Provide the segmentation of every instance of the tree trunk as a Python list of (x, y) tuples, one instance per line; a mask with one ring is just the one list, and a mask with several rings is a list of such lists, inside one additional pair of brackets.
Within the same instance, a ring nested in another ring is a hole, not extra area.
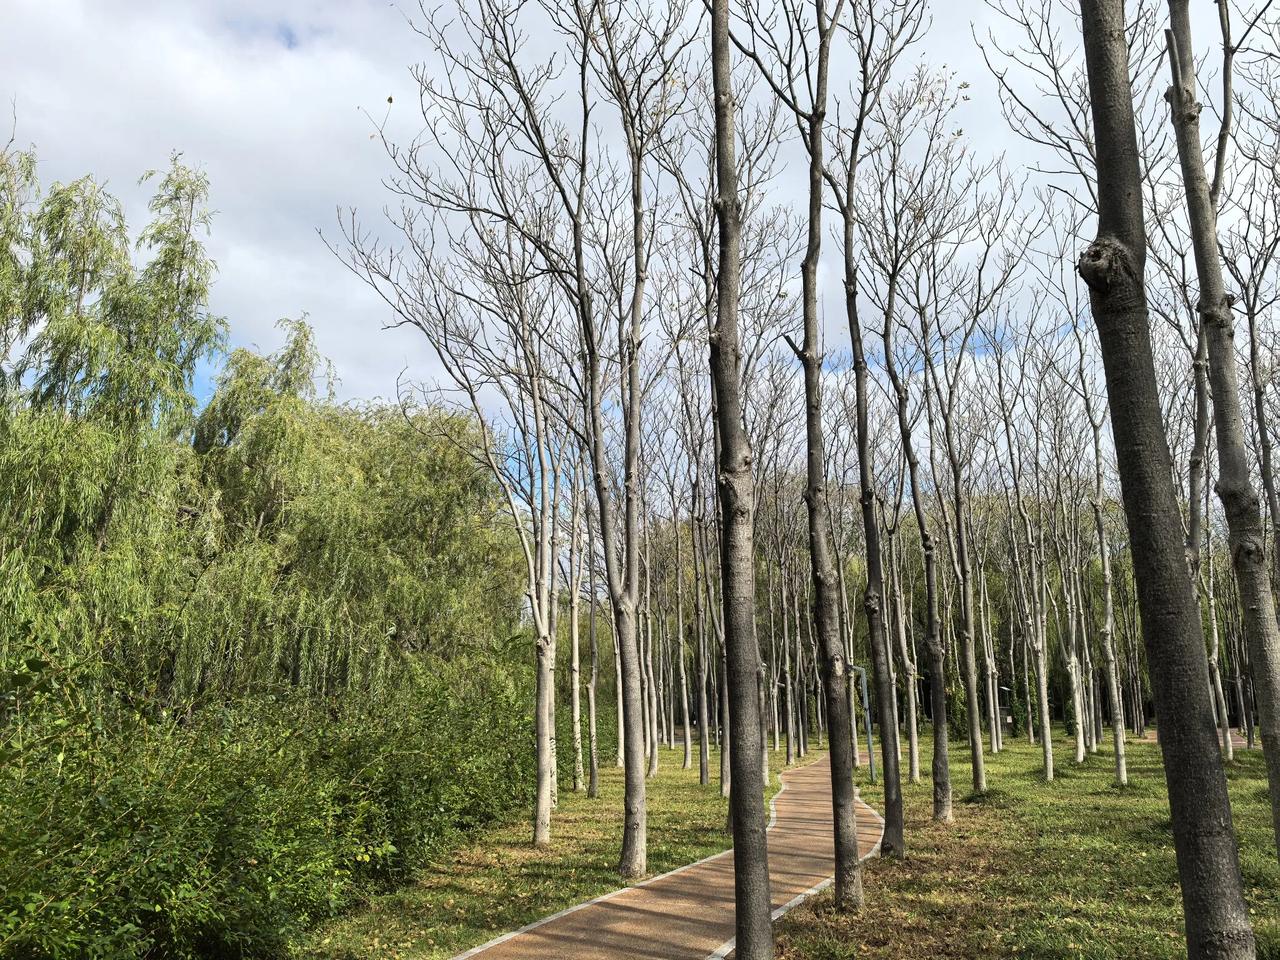
[[(624, 722), (624, 707), (621, 650), (615, 632), (614, 641), (615, 679), (615, 698), (617, 742), (615, 762), (615, 767), (624, 768), (626, 726)], [(614, 619), (616, 625), (616, 615)]]
[(599, 663), (596, 627), (596, 584), (594, 558), (594, 540), (591, 528), (591, 512), (588, 507), (587, 559), (590, 603), (589, 618), (590, 673), (587, 691), (589, 760), (588, 798), (598, 798), (599, 786), (599, 766), (596, 703)]
[(781, 599), (783, 631), (783, 687), (785, 706), (786, 763), (789, 767), (796, 760), (796, 711), (794, 701), (794, 694), (790, 628), (791, 616), (787, 591), (787, 578), (785, 568), (780, 577)]
[(991, 753), (998, 753), (1000, 749), (1000, 733), (997, 722), (999, 712), (998, 701), (998, 682), (993, 644), (991, 639), (988, 612), (987, 581), (984, 567), (980, 565), (978, 577), (979, 588), (978, 595), (979, 633), (981, 637), (984, 674), (986, 717)]
[(573, 489), (573, 507), (571, 513), (571, 524), (569, 570), (570, 574), (571, 712), (573, 759), (572, 792), (580, 792), (585, 784), (581, 722), (581, 671), (579, 611), (580, 607), (581, 567), (582, 560), (580, 543), (581, 533), (578, 514), (579, 510), (578, 483), (575, 475)]
[(1257, 323), (1257, 310), (1250, 308), (1246, 314), (1250, 338), (1249, 347), (1250, 378), (1253, 397), (1254, 418), (1258, 436), (1259, 454), (1259, 470), (1266, 498), (1272, 531), (1272, 582), (1280, 581), (1280, 494), (1277, 489), (1273, 465), (1273, 445), (1265, 398), (1265, 382), (1263, 374)]
[(714, 0), (712, 10), (712, 69), (715, 106), (717, 210), (719, 242), (716, 327), (710, 338), (710, 363), (720, 440), (718, 488), (722, 529), (720, 549), (722, 598), (731, 729), (733, 785), (730, 802), (734, 846), (736, 955), (744, 960), (770, 960), (774, 955), (764, 791), (760, 672), (762, 667), (755, 630), (754, 487), (751, 444), (744, 425), (741, 392), (741, 353), (738, 329), (740, 282), (741, 213), (735, 154), (735, 105), (732, 85), (728, 25), (728, 0)]
[(896, 546), (897, 536), (896, 531), (889, 541), (890, 573), (893, 617), (899, 652), (903, 663), (905, 689), (907, 696), (907, 715), (909, 782), (916, 783), (920, 782), (918, 715), (918, 677), (916, 661), (911, 651), (907, 633), (907, 617), (896, 557)]
[(1206, 561), (1204, 571), (1204, 587), (1206, 596), (1209, 631), (1208, 662), (1212, 694), (1218, 723), (1220, 744), (1224, 759), (1228, 762), (1234, 761), (1234, 748), (1232, 740), (1228, 711), (1219, 664), (1220, 642), (1212, 540), (1207, 526), (1206, 531)]
[(1203, 635), (1180, 533), (1181, 526), (1155, 376), (1143, 276), (1146, 248), (1141, 181), (1122, 0), (1081, 0), (1082, 25), (1097, 156), (1098, 234), (1079, 260), (1078, 270), (1090, 289), (1091, 307), (1101, 344), (1123, 500), (1128, 523), (1144, 640), (1161, 731), (1160, 742), (1169, 797), (1190, 958), (1253, 958), (1254, 942), (1245, 902), (1222, 762), (1214, 734)]
[(736, 746), (732, 738), (731, 724), (732, 706), (729, 699), (728, 676), (728, 651), (723, 635), (719, 638), (720, 661), (717, 688), (720, 722), (720, 796), (727, 798), (731, 796), (732, 788), (732, 761)]
[(963, 501), (959, 460), (952, 457), (952, 468), (955, 491), (957, 561), (960, 569), (961, 619), (960, 650), (969, 734), (973, 793), (980, 796), (986, 792), (985, 762), (983, 750), (982, 721), (978, 691), (975, 645), (974, 593), (966, 527), (962, 515)]
[(675, 654), (678, 658), (679, 692), (680, 699), (683, 749), (682, 769), (692, 769), (692, 751), (689, 709), (689, 695), (686, 670), (686, 628), (684, 620), (683, 579), (678, 550), (677, 551), (677, 638)]
[[(1115, 619), (1113, 597), (1113, 578), (1109, 546), (1105, 528), (1102, 454), (1101, 445), (1101, 420), (1095, 420), (1091, 405), (1087, 412), (1091, 423), (1094, 448), (1095, 482), (1092, 505), (1103, 583), (1103, 615), (1100, 633), (1100, 642), (1104, 660), (1104, 670), (1110, 704), (1116, 784), (1123, 786), (1127, 784), (1126, 738), (1123, 702), (1117, 668), (1114, 640)], [(1088, 392), (1082, 383), (1088, 405)], [(1083, 359), (1080, 373), (1083, 379)]]
[(645, 667), (648, 678), (648, 686), (647, 715), (649, 723), (648, 735), (649, 751), (649, 760), (647, 775), (652, 777), (657, 775), (659, 766), (659, 753), (660, 739), (658, 718), (661, 712), (653, 663), (653, 652), (654, 642), (651, 613), (646, 597), (645, 618), (646, 650)]
[(1276, 854), (1280, 855), (1280, 715), (1280, 633), (1265, 554), (1265, 537), (1257, 495), (1252, 484), (1244, 433), (1230, 303), (1224, 285), (1216, 222), (1216, 200), (1205, 173), (1199, 130), (1200, 105), (1196, 100), (1188, 0), (1169, 0), (1172, 28), (1167, 34), (1173, 79), (1169, 97), (1185, 189), (1200, 292), (1197, 310), (1208, 341), (1209, 378), (1213, 400), (1219, 468), (1218, 492), (1227, 520), (1229, 546), (1240, 597), (1244, 635), (1249, 646), (1270, 793)]
[(551, 838), (551, 813), (553, 802), (553, 786), (555, 778), (555, 763), (552, 742), (553, 707), (552, 694), (554, 679), (552, 668), (553, 647), (549, 636), (545, 635), (538, 638), (536, 648), (537, 661), (536, 670), (535, 732), (537, 743), (537, 772), (535, 802), (533, 819), (534, 845), (541, 848), (549, 845)]
[(636, 640), (636, 616), (634, 607), (628, 600), (616, 605), (616, 634), (621, 637), (623, 682), (624, 728), (626, 732), (624, 772), (624, 829), (620, 868), (621, 875), (627, 879), (643, 876), (646, 871), (647, 853), (647, 814), (644, 785), (645, 773), (643, 753), (644, 733), (641, 724), (640, 664)]
[(573, 792), (580, 792), (583, 788), (585, 776), (581, 724), (581, 678), (580, 645), (578, 617), (578, 598), (575, 590), (571, 600), (571, 709), (572, 739), (574, 760), (572, 788)]

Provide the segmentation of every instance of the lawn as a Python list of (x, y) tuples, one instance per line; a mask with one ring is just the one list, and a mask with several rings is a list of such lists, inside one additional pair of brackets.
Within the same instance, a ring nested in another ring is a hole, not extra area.
[[(986, 761), (991, 792), (978, 801), (958, 789), (954, 825), (944, 827), (931, 822), (929, 781), (905, 786), (908, 856), (906, 862), (872, 861), (864, 872), (867, 908), (852, 919), (834, 913), (825, 894), (790, 912), (779, 924), (780, 960), (901, 960), (905, 958), (1184, 958), (1176, 874), (1158, 747), (1152, 744), (1129, 744), (1130, 786), (1113, 787), (1110, 751), (1103, 749), (1079, 768), (1071, 762), (1071, 742), (1059, 741), (1057, 779), (1050, 785), (1041, 780), (1039, 748), (1018, 740)], [(562, 790), (549, 850), (530, 848), (525, 818), (481, 832), (448, 856), (426, 866), (412, 885), (374, 898), (365, 908), (321, 928), (295, 947), (298, 956), (337, 960), (440, 960), (619, 885), (615, 864), (620, 840), (621, 770), (602, 767), (600, 799)], [(662, 751), (659, 777), (649, 781), (649, 866), (654, 875), (725, 849), (726, 802), (718, 795), (713, 754), (711, 786), (699, 787), (696, 770), (680, 770), (681, 751)], [(1280, 870), (1274, 857), (1261, 753), (1241, 750), (1229, 773), (1244, 874), (1262, 958), (1280, 960)], [(966, 751), (957, 743), (952, 750), (953, 782), (961, 789), (970, 782)], [(865, 766), (859, 774), (865, 800), (880, 808), (881, 788), (867, 783)], [(928, 772), (928, 739), (922, 745), (922, 766)]]
[[(1168, 958), (1185, 957), (1172, 837), (1159, 751), (1153, 743), (1128, 745), (1129, 786), (1121, 790), (1112, 784), (1112, 755), (1106, 748), (1077, 768), (1071, 743), (1062, 739), (1054, 783), (1042, 781), (1039, 749), (1019, 740), (986, 762), (990, 792), (981, 801), (965, 795), (970, 778), (966, 748), (952, 744), (952, 778), (957, 788), (954, 825), (933, 824), (929, 780), (905, 788), (908, 861), (876, 860), (864, 872), (866, 907), (856, 918), (835, 915), (827, 894), (789, 913), (779, 924), (781, 960), (901, 960), (905, 958)], [(1271, 836), (1264, 766), (1260, 752), (1239, 750), (1228, 774), (1246, 887), (1262, 958), (1280, 958), (1280, 873)], [(880, 788), (864, 784), (863, 795), (871, 805), (880, 806)], [(930, 744), (922, 744), (922, 765), (927, 773)]]
[[(331, 960), (422, 960), (446, 958), (576, 903), (612, 891), (622, 885), (616, 870), (621, 838), (622, 770), (602, 765), (599, 798), (593, 800), (562, 787), (554, 817), (552, 846), (539, 852), (529, 846), (530, 828), (525, 818), (479, 833), (471, 842), (424, 868), (413, 884), (373, 899), (364, 909), (318, 929), (294, 950), (298, 956)], [(717, 754), (712, 751), (710, 786), (699, 786), (697, 768), (681, 770), (682, 750), (662, 749), (658, 776), (648, 781), (648, 865), (652, 874), (659, 874), (726, 849), (731, 841), (725, 830), (728, 802), (719, 796)], [(770, 782), (776, 790), (779, 753)]]

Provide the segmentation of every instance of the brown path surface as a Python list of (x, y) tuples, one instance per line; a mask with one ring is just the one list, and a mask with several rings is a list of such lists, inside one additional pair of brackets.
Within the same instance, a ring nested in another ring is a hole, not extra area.
[[(456, 960), (478, 956), (482, 960), (701, 960), (729, 953), (734, 932), (734, 864), (732, 849), (710, 858), (575, 907), (460, 955)], [(825, 756), (812, 764), (782, 771), (784, 787), (774, 799), (774, 823), (769, 832), (771, 893), (775, 916), (830, 882), (834, 869), (829, 761)], [(859, 799), (857, 813), (860, 850), (864, 858), (872, 854), (880, 843), (884, 824), (879, 815)]]
[[(1232, 728), (1230, 733), (1233, 746), (1236, 749), (1249, 749), (1247, 743), (1247, 738), (1236, 729)], [(1141, 738), (1134, 738), (1131, 731), (1127, 736), (1131, 739), (1136, 739), (1140, 742), (1158, 743), (1157, 731), (1153, 728), (1147, 728)]]

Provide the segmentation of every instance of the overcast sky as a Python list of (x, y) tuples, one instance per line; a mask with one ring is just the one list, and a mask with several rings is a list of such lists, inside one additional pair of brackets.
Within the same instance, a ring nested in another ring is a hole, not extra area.
[[(91, 173), (111, 184), (135, 227), (144, 219), (147, 191), (136, 182), (147, 169), (162, 167), (175, 149), (209, 174), (216, 215), (210, 247), (219, 269), (212, 306), (229, 321), (233, 343), (273, 349), (278, 343), (277, 318), (309, 313), (323, 351), (336, 364), (343, 397), (389, 396), (401, 369), (430, 378), (433, 367), (427, 346), (416, 332), (380, 330), (389, 317), (386, 307), (342, 268), (317, 235), (318, 228), (332, 234), (339, 205), (375, 215), (387, 200), (381, 181), (388, 167), (364, 110), (381, 120), (393, 96), (389, 126), (403, 135), (415, 132), (415, 87), (407, 68), (426, 54), (421, 41), (405, 24), (405, 8), (380, 0), (5, 0), (0, 37), (0, 99), (15, 104), (18, 144), (36, 146), (44, 184)], [(934, 63), (946, 62), (974, 86), (963, 124), (985, 150), (1010, 148), (1015, 169), (1028, 159), (1006, 135), (992, 96), (992, 86), (970, 37), (970, 19), (982, 34), (993, 14), (977, 0), (936, 4), (925, 54)]]

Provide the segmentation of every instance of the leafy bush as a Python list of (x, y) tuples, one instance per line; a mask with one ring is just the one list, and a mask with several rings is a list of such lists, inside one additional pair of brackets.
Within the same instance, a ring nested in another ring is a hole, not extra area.
[(963, 688), (959, 682), (948, 684), (947, 695), (947, 720), (949, 740), (967, 742), (969, 733), (968, 722), (967, 705), (964, 697)]
[(0, 956), (25, 959), (73, 957), (260, 957), (281, 955), (289, 939), (321, 917), (333, 914), (375, 886), (401, 879), (404, 871), (473, 828), (528, 802), (534, 773), (528, 721), (532, 692), (527, 670), (418, 661), (394, 694), (375, 700), (321, 703), (292, 694), (262, 697), (176, 716), (118, 703), (89, 703), (80, 692), (76, 669), (34, 655), (4, 676), (3, 702), (10, 717), (0, 781)]
[(1028, 728), (1027, 710), (1025, 701), (1015, 694), (1011, 697), (1010, 712), (1013, 717), (1011, 735), (1015, 737), (1023, 736)]

